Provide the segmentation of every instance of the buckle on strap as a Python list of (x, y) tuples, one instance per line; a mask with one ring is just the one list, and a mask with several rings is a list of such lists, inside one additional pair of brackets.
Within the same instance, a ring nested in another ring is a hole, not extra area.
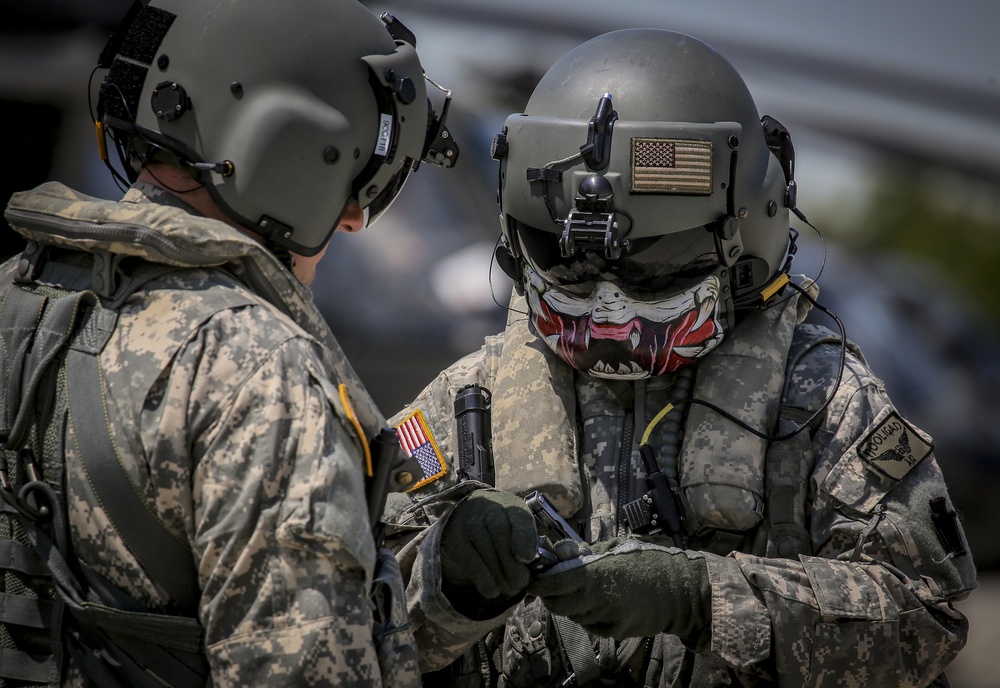
[(17, 268), (14, 273), (14, 282), (18, 284), (30, 284), (36, 281), (45, 263), (48, 245), (41, 244), (30, 239), (22, 251), (18, 260)]
[(0, 497), (9, 505), (25, 517), (34, 522), (46, 519), (51, 515), (50, 507), (45, 504), (34, 505), (28, 498), (41, 480), (35, 464), (33, 454), (29, 448), (24, 448), (19, 452), (18, 457), (24, 467), (28, 480), (15, 492), (15, 486), (10, 478), (9, 467), (7, 460), (6, 452), (0, 452)]

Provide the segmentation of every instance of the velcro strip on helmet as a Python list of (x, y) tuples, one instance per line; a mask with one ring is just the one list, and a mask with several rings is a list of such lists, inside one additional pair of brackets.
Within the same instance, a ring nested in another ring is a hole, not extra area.
[(146, 6), (140, 10), (131, 24), (102, 87), (102, 98), (103, 112), (108, 116), (131, 124), (135, 122), (142, 89), (148, 70), (166, 34), (176, 17), (173, 13), (158, 8)]

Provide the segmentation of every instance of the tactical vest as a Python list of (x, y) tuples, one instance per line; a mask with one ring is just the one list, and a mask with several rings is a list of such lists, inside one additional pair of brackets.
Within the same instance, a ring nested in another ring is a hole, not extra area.
[[(606, 383), (581, 379), (537, 341), (524, 322), (509, 322), (501, 349), (492, 353), (500, 359), (493, 391), (493, 439), (498, 487), (520, 493), (536, 488), (547, 494), (565, 518), (588, 515), (572, 523), (594, 540), (628, 534), (621, 524), (623, 499), (595, 505), (583, 485), (603, 476), (583, 476), (587, 465), (618, 465), (617, 491), (642, 494), (642, 472), (633, 455), (644, 426), (665, 404), (688, 395), (733, 411), (742, 421), (773, 436), (792, 435), (783, 441), (769, 442), (725, 421), (704, 405), (675, 409), (650, 433), (661, 460), (672, 453), (673, 466), (662, 466), (675, 479), (685, 514), (684, 539), (686, 546), (722, 555), (741, 550), (762, 556), (790, 558), (813, 553), (804, 515), (813, 460), (810, 427), (794, 433), (814, 410), (788, 406), (790, 372), (811, 349), (825, 343), (845, 344), (826, 329), (799, 324), (806, 313), (792, 300), (781, 308), (755, 315), (740, 325), (740, 338), (731, 338), (699, 363), (692, 390), (673, 390), (656, 380), (645, 383)], [(494, 632), (453, 666), (433, 675), (425, 685), (513, 686), (548, 685), (572, 674), (577, 685), (639, 685), (654, 678), (648, 669), (651, 658), (666, 662), (671, 658), (690, 663), (684, 685), (726, 685), (730, 669), (709, 655), (695, 657), (670, 635), (617, 643), (593, 639), (569, 620), (551, 616), (539, 601), (519, 607), (505, 628)], [(529, 471), (521, 463), (526, 457), (533, 462)], [(761, 402), (755, 405), (744, 403), (752, 396)]]
[[(121, 259), (108, 253), (88, 253), (31, 243), (16, 263), (7, 263), (0, 283), (0, 567), (0, 686), (60, 686), (68, 657), (97, 685), (153, 688), (207, 685), (211, 681), (197, 609), (200, 591), (189, 547), (174, 537), (144, 503), (116, 456), (106, 417), (98, 357), (116, 326), (118, 309), (142, 286), (179, 268), (132, 259), (124, 270)], [(63, 448), (68, 424), (72, 424), (78, 451), (99, 501), (146, 575), (170, 593), (171, 609), (151, 611), (81, 562), (74, 554), (64, 513)], [(373, 639), (384, 686), (409, 686), (417, 684), (417, 650), (407, 621), (402, 577), (392, 552), (380, 545), (373, 573), (370, 602), (373, 613)], [(403, 476), (417, 473), (416, 461), (402, 461), (394, 435), (378, 434), (368, 443), (376, 473), (367, 480), (370, 522), (377, 524), (388, 491), (406, 488)], [(362, 441), (367, 438), (351, 404), (341, 401)]]
[[(0, 529), (0, 685), (61, 685), (68, 657), (97, 685), (162, 686), (206, 685), (210, 674), (203, 652), (202, 630), (195, 614), (199, 593), (194, 566), (189, 552), (141, 502), (119, 462), (106, 459), (115, 455), (107, 422), (97, 357), (114, 329), (119, 306), (143, 284), (176, 268), (141, 263), (123, 280), (110, 256), (43, 248), (32, 242), (0, 280)], [(149, 610), (80, 561), (73, 552), (65, 515), (62, 442), (69, 436), (68, 423), (73, 426), (79, 453), (99, 498), (146, 572), (169, 592), (176, 605), (172, 614)]]

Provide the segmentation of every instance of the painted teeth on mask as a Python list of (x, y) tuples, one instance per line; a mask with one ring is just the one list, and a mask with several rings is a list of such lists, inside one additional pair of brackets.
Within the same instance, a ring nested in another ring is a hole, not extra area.
[(691, 330), (697, 330), (708, 321), (714, 309), (715, 303), (713, 299), (708, 298), (697, 303), (698, 315), (695, 323), (691, 328)]
[(585, 332), (584, 337), (584, 348), (589, 349), (591, 338), (591, 332), (588, 326)]
[(693, 359), (698, 357), (704, 350), (704, 346), (678, 346), (673, 349), (674, 353), (682, 358)]
[(604, 362), (598, 362), (591, 368), (591, 372), (595, 374), (625, 377), (632, 378), (641, 378), (648, 377), (649, 373), (645, 370), (635, 361), (631, 361), (627, 364), (623, 362), (619, 364), (617, 370), (612, 367), (612, 365)]
[(720, 344), (723, 338), (721, 335), (715, 335), (698, 345), (690, 346), (680, 346), (674, 348), (674, 353), (684, 358), (693, 359), (704, 356)]
[(692, 330), (696, 330), (707, 322), (715, 308), (716, 300), (714, 295), (706, 296), (699, 290), (694, 293), (695, 306), (698, 308), (698, 318), (691, 327)]
[(633, 327), (633, 328), (629, 336), (629, 340), (633, 351), (639, 344), (640, 339), (640, 335), (638, 327)]

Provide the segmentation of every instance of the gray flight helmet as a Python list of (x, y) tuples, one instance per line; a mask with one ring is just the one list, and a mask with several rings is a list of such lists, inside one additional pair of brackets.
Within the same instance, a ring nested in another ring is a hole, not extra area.
[(146, 6), (135, 6), (102, 55), (99, 65), (110, 68), (102, 84), (98, 109), (100, 120), (111, 129), (132, 181), (145, 159), (168, 159), (193, 171), (225, 213), (235, 222), (262, 235), (269, 244), (309, 256), (322, 250), (352, 198), (368, 213), (370, 223), (386, 209), (426, 153), (429, 136), (443, 128), (443, 117), (432, 111), (414, 37), (388, 14), (381, 20), (356, 0), (240, 0), (154, 0)]
[(710, 46), (687, 35), (658, 29), (625, 29), (595, 37), (567, 53), (551, 67), (536, 86), (523, 112), (511, 115), (494, 142), (493, 156), (500, 161), (499, 197), (506, 255), (497, 254), (502, 266), (517, 280), (526, 247), (518, 236), (519, 230), (556, 234), (564, 257), (594, 249), (610, 259), (642, 259), (641, 248), (669, 235), (672, 243), (664, 269), (681, 268), (713, 254), (730, 284), (723, 289), (734, 307), (760, 307), (774, 297), (785, 283), (796, 234), (789, 226), (789, 211), (795, 201), (791, 146), (786, 130), (771, 118), (767, 137), (752, 96), (735, 68)]

